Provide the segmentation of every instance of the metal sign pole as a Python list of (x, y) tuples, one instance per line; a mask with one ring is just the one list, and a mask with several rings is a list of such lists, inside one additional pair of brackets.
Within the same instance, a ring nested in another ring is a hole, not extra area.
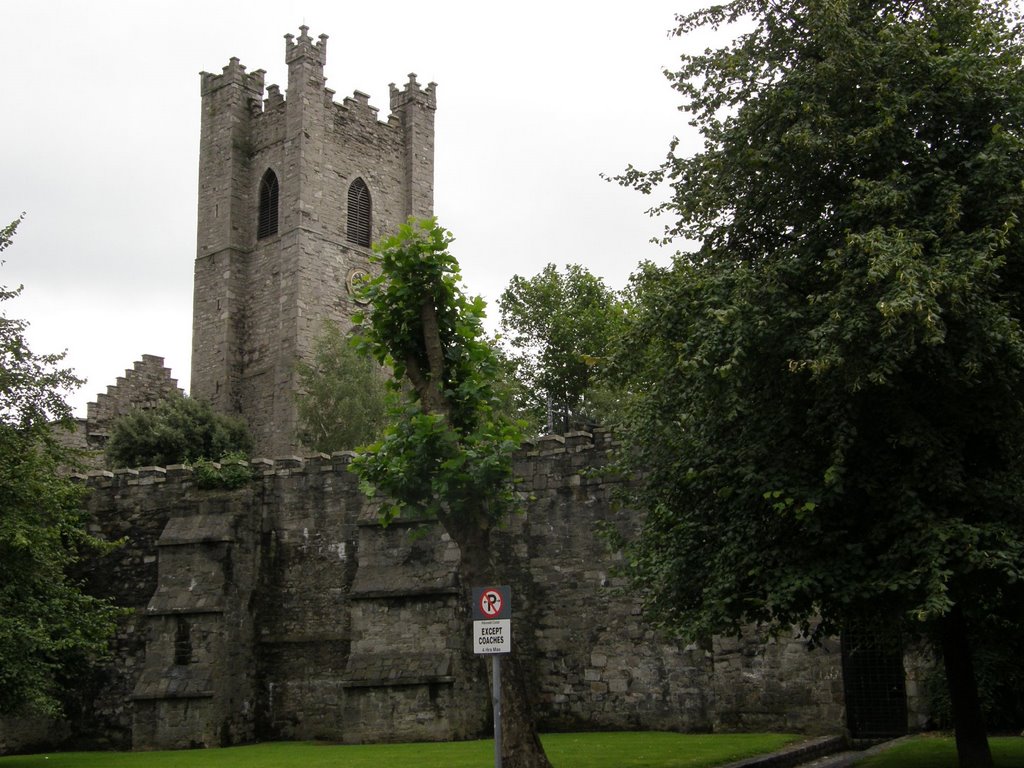
[(502, 768), (502, 729), (501, 724), (502, 720), (501, 705), (501, 654), (492, 655), (492, 696), (494, 727), (494, 754), (495, 768)]
[(511, 588), (506, 585), (472, 588), (473, 638), (474, 653), (492, 655), (492, 701), (494, 728), (494, 760), (495, 768), (502, 768), (502, 720), (501, 697), (501, 655), (511, 652)]

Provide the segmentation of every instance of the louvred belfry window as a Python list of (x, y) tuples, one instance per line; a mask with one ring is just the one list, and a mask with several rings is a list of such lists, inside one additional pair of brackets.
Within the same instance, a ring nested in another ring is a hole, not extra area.
[(268, 169), (261, 180), (259, 192), (259, 206), (257, 238), (261, 239), (276, 234), (278, 230), (278, 179), (272, 170)]
[(350, 186), (348, 193), (348, 217), (347, 240), (357, 245), (369, 247), (371, 243), (371, 202), (369, 189), (361, 178), (357, 178)]

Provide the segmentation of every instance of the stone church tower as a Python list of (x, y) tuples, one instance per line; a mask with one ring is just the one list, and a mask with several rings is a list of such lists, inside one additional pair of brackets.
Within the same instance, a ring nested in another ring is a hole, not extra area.
[(288, 84), (285, 96), (275, 84), (264, 89), (264, 70), (249, 72), (233, 57), (221, 74), (201, 73), (202, 109), (191, 378), (191, 395), (211, 402), (220, 412), (242, 415), (248, 422), (256, 444), (256, 455), (281, 456), (296, 453), (296, 362), (309, 356), (326, 318), (347, 327), (355, 307), (351, 286), (354, 277), (367, 269), (371, 243), (395, 230), (410, 216), (432, 216), (434, 139), (435, 83), (422, 89), (412, 74), (403, 89), (390, 85), (390, 116), (383, 122), (363, 92), (336, 103), (323, 75), (328, 35), (313, 40), (302, 25), (299, 36), (285, 35)]

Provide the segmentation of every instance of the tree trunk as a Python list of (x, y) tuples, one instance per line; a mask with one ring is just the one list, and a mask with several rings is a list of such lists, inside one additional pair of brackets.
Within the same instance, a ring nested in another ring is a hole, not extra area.
[(527, 677), (521, 657), (514, 652), (504, 657), (501, 670), (502, 698), (502, 727), (503, 731), (502, 754), (502, 768), (552, 768), (540, 741), (535, 719), (528, 694)]
[[(524, 667), (514, 650), (503, 657), (501, 667), (502, 741), (502, 768), (551, 768), (540, 740), (528, 692), (527, 678)], [(491, 559), (490, 530), (476, 526), (476, 521), (461, 525), (446, 516), (440, 521), (460, 548), (460, 573), (466, 605), (471, 599), (472, 587), (496, 586), (497, 571)]]
[(961, 608), (957, 606), (940, 622), (941, 647), (951, 702), (959, 764), (960, 768), (992, 768), (993, 762), (988, 742), (974, 672), (966, 623)]
[[(502, 711), (502, 768), (551, 768), (538, 736), (522, 667), (514, 652), (503, 658), (501, 679)], [(489, 518), (485, 506), (475, 510), (461, 509), (458, 516), (438, 512), (439, 520), (460, 549), (460, 574), (466, 606), (470, 603), (473, 587), (495, 585), (496, 572), (492, 558)], [(407, 361), (407, 374), (417, 392), (424, 412), (439, 413), (450, 420), (451, 413), (443, 391), (445, 359), (432, 295), (428, 292), (420, 300), (420, 311), (424, 344), (429, 370), (423, 372), (414, 356)]]

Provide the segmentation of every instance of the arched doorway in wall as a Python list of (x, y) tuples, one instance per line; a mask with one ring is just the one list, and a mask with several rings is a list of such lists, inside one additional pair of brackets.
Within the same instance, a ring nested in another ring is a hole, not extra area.
[(842, 666), (847, 726), (853, 738), (868, 739), (899, 736), (907, 733), (908, 720), (903, 645), (902, 638), (897, 630), (887, 629), (873, 622), (868, 624), (848, 626), (841, 634)]

